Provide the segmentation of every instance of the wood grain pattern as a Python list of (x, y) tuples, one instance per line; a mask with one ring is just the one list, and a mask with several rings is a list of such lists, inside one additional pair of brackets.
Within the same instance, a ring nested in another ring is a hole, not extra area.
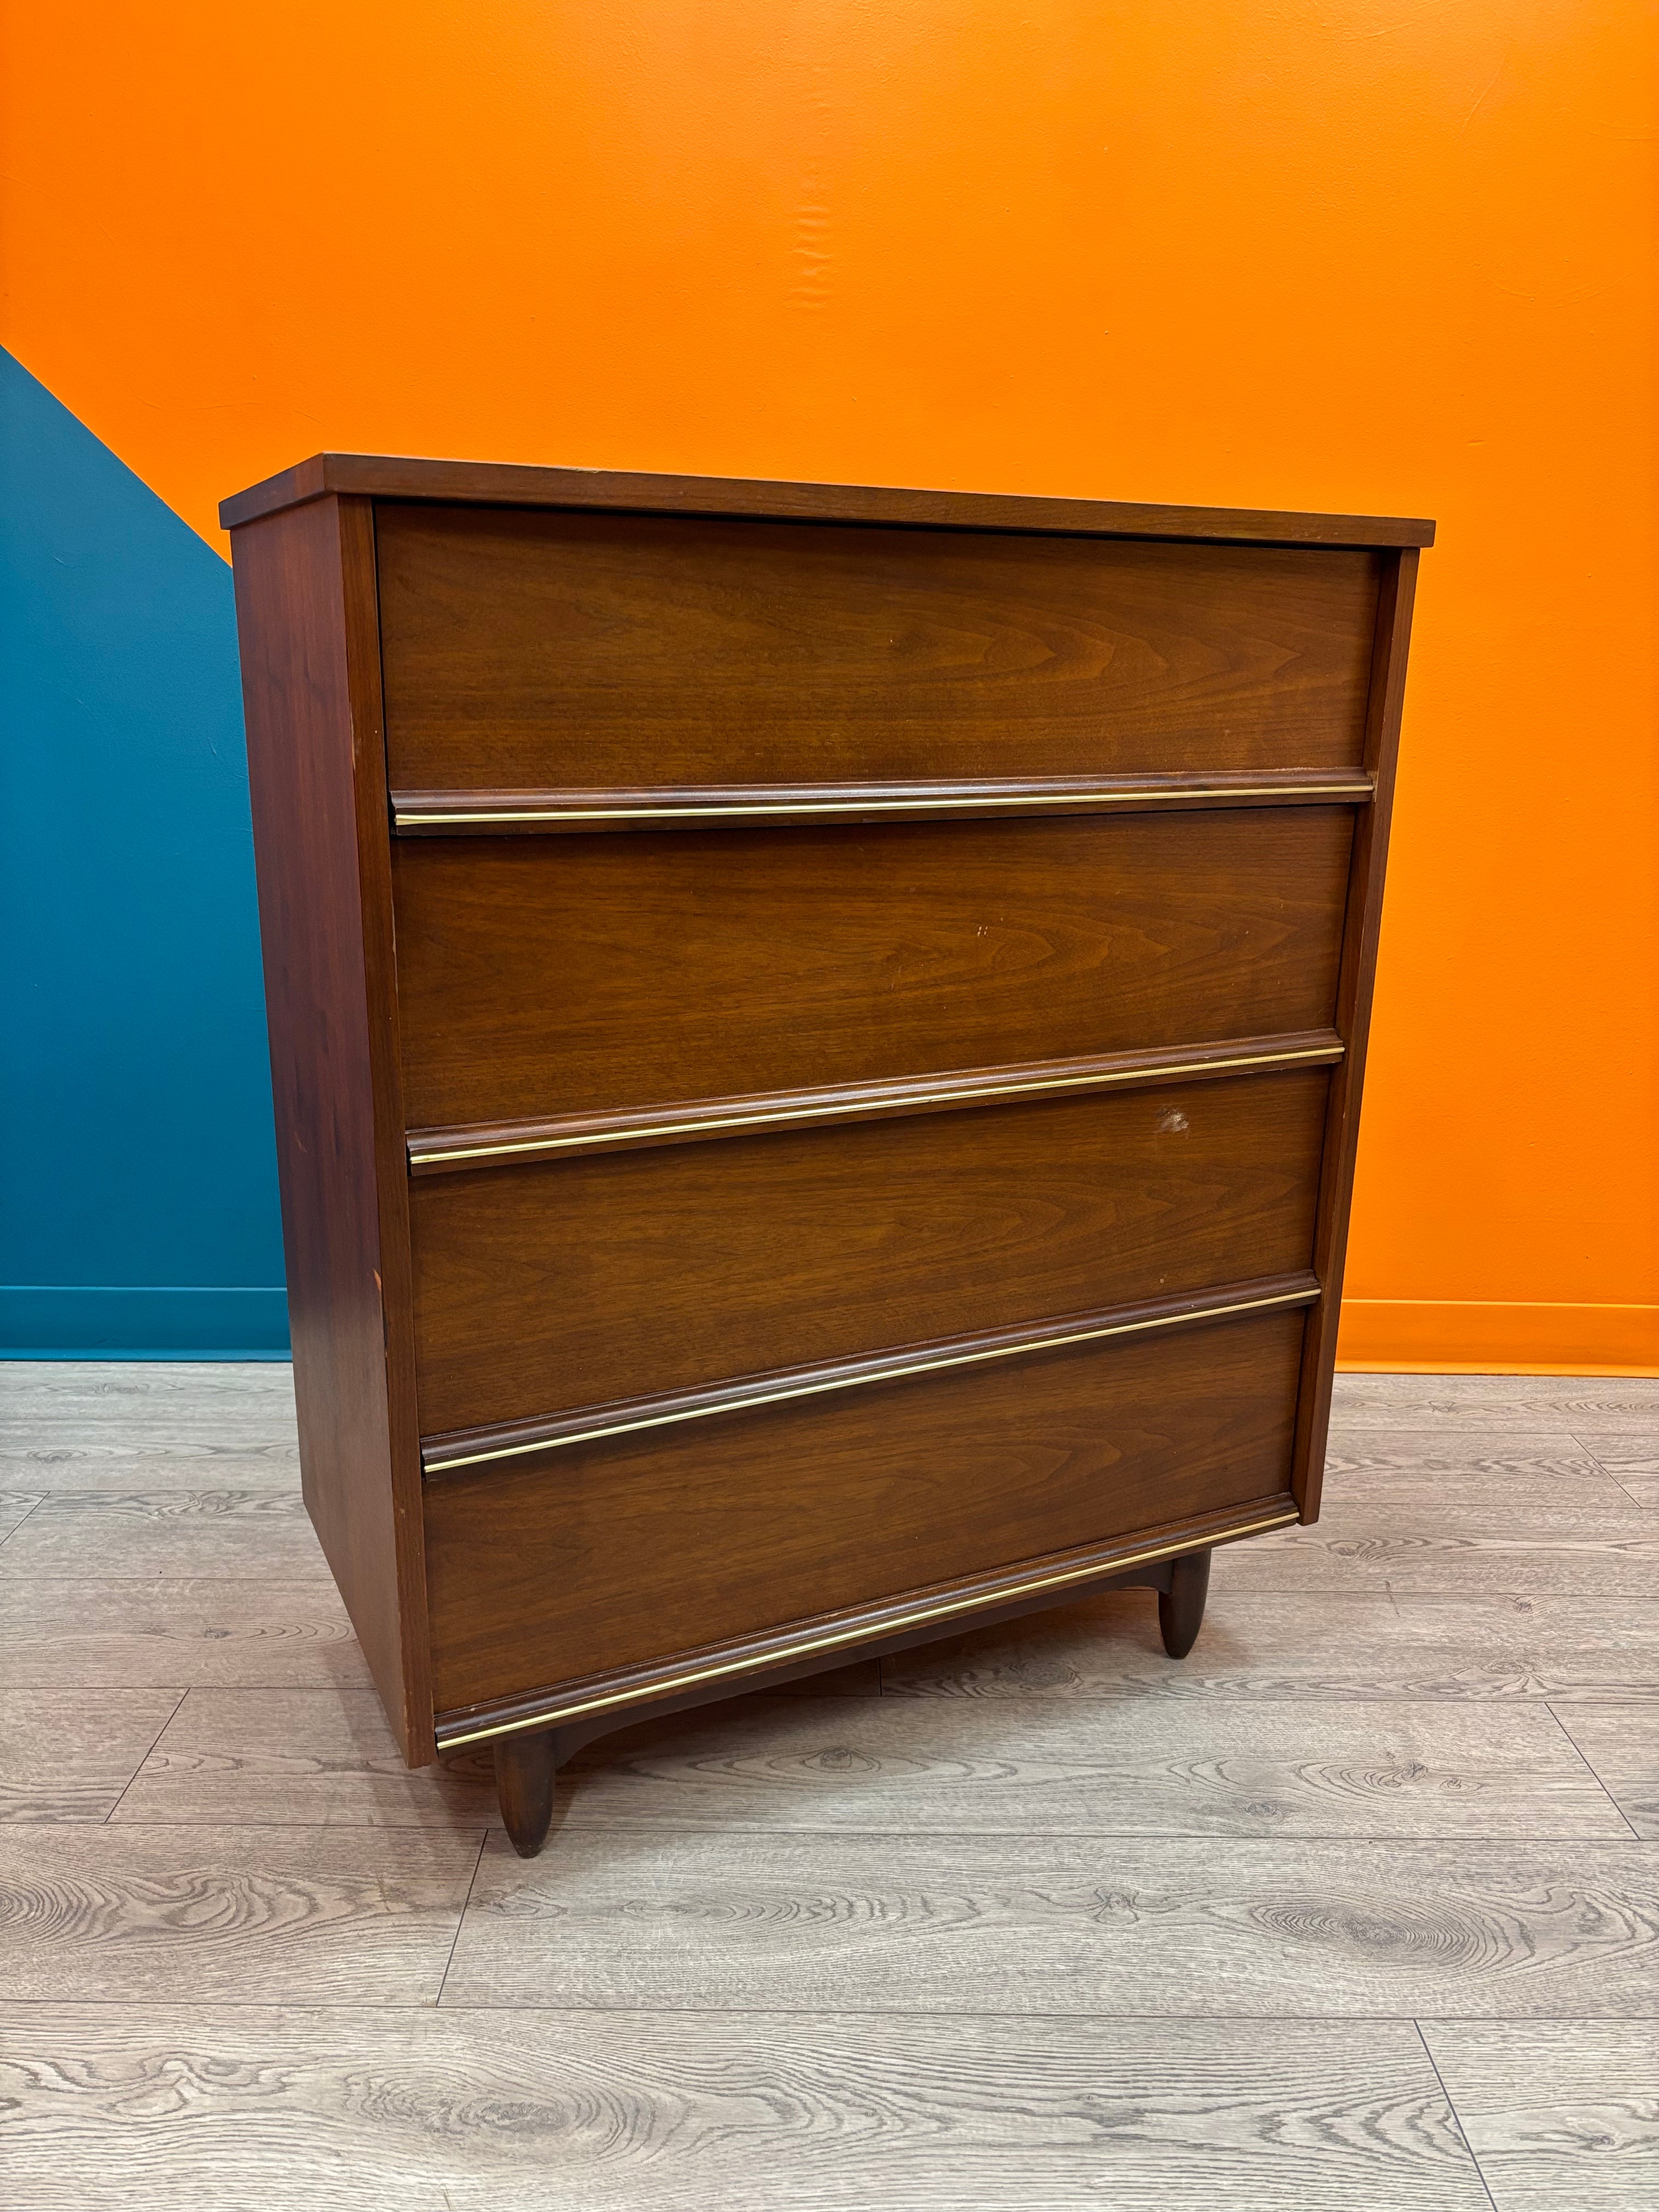
[(48, 1494), (0, 1549), (0, 1578), (145, 1578), (159, 1575), (183, 1577), (325, 1579), (329, 1571), (300, 1497), (289, 1491), (264, 1489), (169, 1490), (149, 1493), (66, 1491)]
[(1483, 1511), (1509, 1502), (1544, 1508), (1581, 1506), (1592, 1510), (1626, 1511), (1635, 1502), (1593, 1455), (1559, 1431), (1530, 1432), (1516, 1428), (1462, 1436), (1437, 1430), (1408, 1431), (1391, 1429), (1346, 1430), (1328, 1449), (1326, 1474), (1340, 1486), (1337, 1513), (1371, 1505), (1428, 1503), (1454, 1488), (1460, 1504)]
[(23, 1522), (41, 1502), (46, 1493), (41, 1490), (26, 1491), (0, 1491), (0, 1546)]
[(0, 1823), (95, 1822), (106, 1819), (180, 1702), (178, 1691), (136, 1688), (82, 1689), (55, 1685), (40, 1687), (27, 1697), (10, 1695), (0, 1708)]
[(709, 2016), (142, 2008), (128, 2014), (52, 2005), (0, 2023), (0, 2130), (20, 2197), (52, 2212), (143, 2203), (147, 2212), (765, 2212), (785, 2203), (800, 2212), (1032, 2212), (1113, 2206), (1204, 2212), (1229, 2199), (1285, 2212), (1491, 2212), (1417, 2033), (1407, 2022), (1257, 2022), (1245, 2037), (1233, 2025), (1192, 2021), (1018, 2021), (801, 2015), (750, 2021)]
[(635, 1150), (659, 1146), (731, 1140), (733, 1137), (837, 1127), (849, 1123), (964, 1111), (1081, 1096), (1104, 1097), (1131, 1091), (1331, 1066), (1344, 1051), (1333, 1030), (1312, 1030), (1121, 1053), (1077, 1055), (1000, 1067), (949, 1071), (868, 1084), (844, 1084), (706, 1098), (687, 1103), (411, 1130), (407, 1147), (413, 1177)]
[(1577, 1705), (1558, 1717), (1560, 1724), (1635, 1834), (1650, 1841), (1659, 1841), (1659, 1729), (1655, 1729), (1653, 1712), (1640, 1701), (1626, 1705)]
[(562, 1685), (489, 1700), (439, 1716), (437, 1733), (441, 1753), (526, 1731), (554, 1729), (556, 1757), (562, 1761), (594, 1738), (653, 1713), (661, 1717), (726, 1701), (735, 1693), (763, 1694), (798, 1686), (854, 1650), (874, 1660), (931, 1639), (945, 1625), (971, 1620), (987, 1626), (1110, 1589), (1169, 1589), (1176, 1557), (1188, 1548), (1231, 1543), (1261, 1528), (1286, 1525), (1295, 1514), (1282, 1494), (1157, 1529), (1142, 1530), (993, 1571), (977, 1573), (731, 1639)]
[(0, 1999), (163, 2002), (430, 2003), (435, 2000), (477, 1856), (474, 1838), (422, 1830), (380, 1831), (367, 1835), (300, 1828), (169, 1828), (132, 1826), (0, 1830), (0, 1913), (7, 1936), (0, 1952)]
[(1141, 1338), (1021, 1359), (1018, 1392), (1011, 1395), (994, 1369), (976, 1367), (688, 1425), (670, 1452), (649, 1438), (567, 1448), (547, 1473), (483, 1473), (428, 1485), (428, 1553), (438, 1705), (456, 1708), (894, 1595), (905, 1590), (1269, 1497), (1285, 1486), (1303, 1318), (1296, 1312), (1228, 1322), (1152, 1342)]
[(1321, 1495), (1376, 966), (1419, 555), (1406, 549), (1384, 565), (1381, 577), (1366, 705), (1363, 762), (1376, 784), (1374, 802), (1356, 817), (1334, 1023), (1347, 1048), (1330, 1085), (1319, 1184), (1315, 1267), (1328, 1296), (1304, 1342), (1292, 1487), (1305, 1522), (1317, 1519)]
[(1597, 1462), (1604, 1473), (1618, 1485), (1633, 1502), (1647, 1510), (1659, 1510), (1659, 1453), (1633, 1457), (1616, 1450), (1610, 1451), (1602, 1439), (1596, 1455)]
[(687, 514), (737, 515), (961, 528), (1121, 534), (1137, 538), (1355, 545), (1431, 544), (1435, 525), (1428, 520), (1139, 503), (924, 489), (793, 483), (407, 457), (320, 453), (222, 502), (221, 520), (225, 528), (331, 492), (420, 501), (475, 501), (504, 507), (517, 504)]
[(1370, 1588), (1509, 1595), (1576, 1593), (1588, 1601), (1614, 1595), (1652, 1596), (1659, 1587), (1659, 1532), (1642, 1512), (1595, 1511), (1565, 1500), (1553, 1508), (1515, 1504), (1467, 1515), (1444, 1497), (1423, 1505), (1407, 1527), (1391, 1511), (1343, 1507), (1325, 1515), (1317, 1528), (1285, 1531), (1264, 1537), (1237, 1571), (1237, 1587), (1279, 1591)]
[[(617, 1708), (820, 1653), (881, 1652), (964, 1605), (1039, 1605), (1121, 1565), (1245, 1536), (1316, 1509), (1413, 576), (1426, 526), (323, 457), (232, 503), (300, 1395), (302, 1488), (406, 1753), (558, 1718), (562, 1759)], [(1331, 1073), (1262, 1083), (1160, 1059), (1301, 1037)], [(501, 1804), (521, 1847), (541, 1826), (544, 1777), (507, 1758)], [(989, 1106), (991, 1077), (1059, 1081), (1082, 1103)], [(722, 827), (612, 835), (657, 805), (709, 806)], [(1199, 1620), (1159, 1567), (1166, 1645), (1184, 1657)], [(567, 1145), (559, 1165), (482, 1170), (481, 1147)], [(50, 1574), (59, 1510), (1, 1549)], [(1083, 1078), (1186, 1085), (1164, 1101), (1085, 1096)], [(795, 1135), (737, 1135), (761, 1110), (804, 1117)], [(770, 808), (831, 808), (835, 822), (788, 827)], [(102, 1561), (77, 1532), (65, 1568)], [(410, 1197), (410, 1166), (450, 1176)], [(410, 1203), (422, 1210), (418, 1314)]]
[(785, 1406), (805, 1414), (824, 1398), (849, 1391), (890, 1390), (905, 1383), (971, 1368), (994, 1374), (1008, 1363), (1182, 1334), (1249, 1316), (1306, 1311), (1320, 1297), (1314, 1276), (1305, 1272), (1258, 1279), (992, 1329), (973, 1331), (812, 1364), (775, 1369), (691, 1388), (629, 1398), (521, 1420), (440, 1434), (423, 1439), (422, 1457), (428, 1484), (484, 1471), (549, 1470), (553, 1454), (622, 1440), (673, 1448), (685, 1424), (730, 1418)]
[(422, 1758), (432, 1725), (424, 1642), (416, 1629), (424, 1603), (412, 1338), (409, 1320), (407, 1188), (404, 1158), (372, 520), (366, 502), (323, 500), (238, 530), (233, 547), (291, 1323), (307, 1504), (406, 1753)]
[(488, 1759), (465, 1753), (410, 1772), (372, 1689), (196, 1687), (181, 1700), (136, 1771), (112, 1819), (162, 1825), (318, 1827), (434, 1828), (480, 1837), (495, 1814)]
[(118, 1444), (74, 1450), (41, 1445), (14, 1451), (0, 1448), (0, 1495), (13, 1497), (28, 1488), (41, 1496), (60, 1491), (147, 1493), (162, 1490), (264, 1489), (300, 1495), (301, 1476), (297, 1444), (291, 1443), (216, 1448), (204, 1445), (131, 1447)]
[[(47, 1822), (0, 1832), (0, 2193), (42, 2212), (400, 2209), (398, 2212), (697, 2212), (799, 2204), (838, 2212), (1115, 2205), (1420, 2212), (1645, 2212), (1652, 2194), (1656, 1843), (1588, 1833), (1595, 1779), (1628, 1799), (1659, 1692), (1659, 1592), (1483, 1595), (1463, 1582), (1255, 1593), (1247, 1545), (1219, 1553), (1204, 1634), (1182, 1665), (1164, 1660), (1147, 1590), (1111, 1595), (888, 1659), (879, 1699), (866, 1667), (600, 1740), (561, 1782), (556, 1841), (528, 1867), (495, 1838), (449, 1979), (442, 1978), (488, 1808), (480, 1757), (401, 1777), (341, 1604), (325, 1582), (0, 1581), (0, 1680), (41, 1723), (22, 1747)], [(1628, 1500), (1607, 1518), (1604, 1459), (1638, 1461), (1645, 1392), (1626, 1382), (1339, 1377), (1333, 1504), (1484, 1547), (1506, 1490), (1529, 1516), (1552, 1488), (1588, 1546), (1652, 1514)], [(76, 1369), (30, 1388), (27, 1437), (82, 1469), (104, 1452), (260, 1449), (274, 1370), (252, 1370), (248, 1398), (194, 1369)], [(156, 1818), (89, 1826), (81, 1796), (155, 1686), (319, 1684), (303, 1698), (191, 1693), (147, 1778)], [(1047, 1820), (1100, 1817), (1118, 1832), (1036, 1838)], [(1623, 1424), (1573, 1440), (1568, 1404)], [(1535, 1833), (1478, 1841), (1480, 1819), (1521, 1828), (1532, 1808)], [(100, 1560), (103, 1522), (72, 1519)], [(939, 1833), (906, 1835), (916, 1804)]]
[(0, 1492), (244, 1489), (265, 1487), (299, 1492), (300, 1474), (292, 1371), (287, 1362), (199, 1363), (6, 1362), (0, 1369)]
[[(329, 1578), (282, 1581), (265, 1573), (252, 1580), (32, 1578), (0, 1579), (0, 1680), (22, 1692), (63, 1687), (187, 1687), (196, 1684), (292, 1686), (368, 1684), (372, 1679), (343, 1603)], [(67, 1547), (59, 1557), (60, 1567), (82, 1567), (80, 1554)]]
[(1328, 1076), (1321, 1071), (758, 1138), (447, 1176), (414, 1186), (415, 1307), (422, 1428), (429, 1435), (1085, 1310), (1258, 1275), (1306, 1271), (1311, 1255), (1314, 1188)]
[(1221, 1857), (1212, 1839), (623, 1834), (609, 1831), (562, 1835), (557, 1850), (526, 1866), (491, 1834), (444, 1989), (445, 2003), (532, 2005), (547, 2002), (620, 2008), (815, 2010), (829, 2000), (845, 2011), (972, 2012), (992, 1986), (1005, 2014), (1336, 2017), (1363, 2013), (1504, 2017), (1615, 2014), (1647, 2009), (1659, 1955), (1659, 1848), (1631, 1841), (1559, 1844), (1232, 1840)]
[(641, 783), (642, 759), (672, 764), (665, 780), (684, 785), (989, 778), (1359, 765), (1378, 579), (1376, 555), (776, 524), (396, 505), (376, 514), (389, 769), (396, 788), (614, 787)]
[[(1535, 1432), (1553, 1430), (1585, 1439), (1630, 1438), (1659, 1440), (1659, 1379), (1442, 1375), (1418, 1376), (1354, 1373), (1337, 1378), (1334, 1413), (1344, 1431), (1376, 1427), (1423, 1431), (1433, 1426), (1449, 1439), (1455, 1430), (1486, 1432), (1513, 1427)], [(1640, 1441), (1620, 1448), (1638, 1454), (1644, 1447)]]
[[(1260, 1837), (1623, 1838), (1629, 1831), (1543, 1704), (1498, 1711), (1312, 1701), (1212, 1706), (1194, 1700), (1076, 1705), (1052, 1700), (759, 1698), (651, 1723), (580, 1751), (562, 1776), (561, 1834), (585, 1826), (667, 1831)], [(124, 1816), (141, 1795), (142, 1778), (123, 1802)]]
[(622, 1108), (1323, 1028), (1332, 1020), (1352, 811), (1312, 807), (1113, 819), (668, 835), (658, 838), (401, 842), (393, 854), (406, 1106), (413, 1127)]
[(1066, 1609), (939, 1642), (881, 1662), (884, 1695), (1074, 1699), (1318, 1701), (1462, 1703), (1659, 1701), (1659, 1608), (1652, 1596), (1503, 1595), (1437, 1589), (1266, 1592), (1238, 1587), (1231, 1554), (1218, 1564), (1201, 1645), (1182, 1668), (1168, 1665), (1144, 1600), (1136, 1594), (1101, 1595)]
[(292, 1367), (286, 1362), (52, 1361), (0, 1363), (0, 1449), (7, 1454), (80, 1456), (138, 1451), (264, 1451), (297, 1445)]
[(1462, 2130), (1480, 2167), (1497, 2212), (1647, 2212), (1659, 2190), (1659, 2108), (1653, 2087), (1659, 2077), (1659, 2022), (1650, 2016), (1630, 2021), (1423, 2021), (1422, 2033), (1440, 2078), (1455, 2099)]

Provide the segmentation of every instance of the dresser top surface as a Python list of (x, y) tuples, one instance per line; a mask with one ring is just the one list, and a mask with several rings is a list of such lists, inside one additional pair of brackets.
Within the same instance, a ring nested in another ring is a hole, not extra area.
[(399, 500), (903, 526), (1316, 546), (1413, 547), (1432, 544), (1436, 525), (1430, 520), (1173, 506), (946, 490), (807, 483), (346, 453), (319, 453), (226, 500), (219, 508), (222, 525), (229, 529), (331, 494)]

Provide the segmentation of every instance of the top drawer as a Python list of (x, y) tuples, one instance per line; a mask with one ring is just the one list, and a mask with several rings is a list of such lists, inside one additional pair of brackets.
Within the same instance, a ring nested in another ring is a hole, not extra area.
[(1351, 767), (1360, 762), (1378, 582), (1378, 556), (1365, 552), (410, 505), (376, 511), (388, 761), (398, 792), (962, 779)]

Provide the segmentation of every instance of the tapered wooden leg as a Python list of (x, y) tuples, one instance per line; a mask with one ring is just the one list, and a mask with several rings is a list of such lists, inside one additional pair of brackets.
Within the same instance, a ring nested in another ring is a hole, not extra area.
[(554, 1735), (550, 1729), (503, 1736), (496, 1740), (494, 1751), (495, 1772), (500, 1809), (506, 1830), (516, 1852), (524, 1858), (537, 1856), (545, 1839), (551, 1819), (556, 1767)]
[(1185, 1554), (1174, 1560), (1170, 1590), (1158, 1595), (1159, 1621), (1166, 1652), (1173, 1658), (1183, 1658), (1192, 1649), (1203, 1620), (1210, 1575), (1211, 1553), (1206, 1549)]

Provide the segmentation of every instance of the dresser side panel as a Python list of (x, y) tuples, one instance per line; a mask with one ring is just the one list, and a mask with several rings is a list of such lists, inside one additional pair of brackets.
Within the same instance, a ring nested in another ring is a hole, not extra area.
[(395, 1080), (395, 1011), (389, 1009), (391, 926), (385, 866), (376, 867), (374, 823), (385, 842), (386, 800), (374, 640), (372, 520), (365, 503), (325, 499), (245, 526), (234, 534), (234, 557), (303, 1486), (308, 1510), (406, 1757), (418, 1764), (432, 1756), (421, 1554), (419, 1474), (409, 1339), (406, 1189), (386, 1140), (401, 1108), (386, 1086)]
[(1379, 600), (1368, 700), (1364, 764), (1375, 780), (1375, 803), (1361, 810), (1352, 850), (1338, 989), (1336, 1025), (1346, 1049), (1330, 1087), (1315, 1235), (1315, 1270), (1324, 1293), (1304, 1343), (1291, 1486), (1304, 1522), (1317, 1519), (1321, 1497), (1384, 886), (1405, 683), (1419, 556), (1415, 548), (1401, 551), (1385, 568)]

